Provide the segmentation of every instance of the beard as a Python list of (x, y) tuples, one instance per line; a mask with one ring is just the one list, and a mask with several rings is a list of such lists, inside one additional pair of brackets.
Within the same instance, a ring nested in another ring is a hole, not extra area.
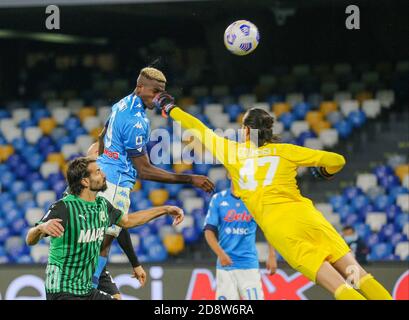
[(90, 190), (92, 191), (99, 192), (103, 192), (107, 190), (107, 186), (106, 179), (102, 182), (104, 183), (100, 186), (94, 187), (96, 186), (91, 185)]

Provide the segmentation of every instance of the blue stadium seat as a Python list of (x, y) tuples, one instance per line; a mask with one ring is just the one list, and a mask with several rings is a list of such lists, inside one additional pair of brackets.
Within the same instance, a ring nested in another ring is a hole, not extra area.
[(183, 204), (180, 200), (176, 199), (168, 199), (165, 203), (165, 205), (168, 205), (182, 207), (183, 205)]
[(399, 233), (394, 233), (390, 238), (390, 243), (395, 247), (400, 242), (408, 241), (408, 239), (406, 235)]
[(28, 165), (31, 170), (33, 170), (38, 171), (41, 166), (44, 162), (45, 160), (44, 156), (38, 153), (35, 153), (31, 155), (29, 159), (31, 160), (29, 162), (28, 160)]
[(36, 181), (41, 180), (43, 179), (40, 173), (38, 172), (31, 172), (26, 178), (27, 183), (31, 186), (32, 183)]
[(28, 190), (27, 185), (24, 181), (18, 180), (17, 180), (13, 182), (10, 188), (10, 190), (14, 197), (17, 197), (17, 195), (23, 192)]
[(406, 223), (409, 222), (409, 215), (406, 213), (402, 213), (397, 215), (396, 214), (395, 221), (396, 222), (394, 222), (397, 229), (397, 230), (402, 231), (403, 228)]
[(391, 196), (385, 195), (381, 195), (377, 197), (374, 202), (374, 206), (376, 211), (385, 211), (387, 207), (393, 203), (393, 199)]
[(353, 186), (351, 187), (346, 187), (343, 192), (343, 196), (349, 201), (351, 201), (358, 196), (363, 194), (362, 190), (358, 187)]
[(26, 201), (21, 205), (21, 209), (23, 210), (24, 213), (27, 209), (33, 208), (36, 208), (37, 206), (37, 205), (34, 199)]
[(88, 133), (87, 132), (82, 126), (80, 126), (72, 130), (69, 134), (72, 140), (74, 141), (78, 138), (77, 137)]
[(379, 179), (387, 175), (392, 175), (394, 174), (393, 170), (390, 166), (384, 165), (380, 165), (382, 166), (377, 166), (373, 171), (373, 172), (377, 177)]
[(61, 181), (65, 182), (65, 180), (64, 175), (60, 172), (56, 173), (52, 173), (47, 177), (47, 181), (50, 186), (52, 186), (57, 183)]
[(239, 114), (243, 112), (244, 110), (242, 106), (238, 104), (229, 104), (224, 108), (226, 113), (228, 114), (231, 122), (235, 122)]
[(81, 123), (79, 119), (76, 117), (72, 116), (67, 119), (66, 119), (64, 123), (64, 127), (69, 131), (71, 132), (75, 130), (76, 128), (81, 127)]
[(147, 224), (140, 226), (135, 229), (140, 237), (141, 239), (141, 240), (151, 234), (152, 234), (151, 227), (148, 225)]
[(43, 109), (37, 109), (32, 112), (32, 114), (31, 118), (37, 123), (40, 119), (44, 118), (48, 118), (52, 115), (50, 113), (47, 109), (41, 108)]
[(389, 240), (395, 233), (396, 232), (394, 224), (387, 224), (382, 227), (378, 234), (380, 238), (380, 240), (384, 242), (388, 242)]
[(409, 193), (409, 189), (403, 186), (397, 185), (399, 186), (392, 187), (389, 191), (390, 196), (394, 199), (394, 201), (396, 200), (397, 196), (401, 194), (405, 194)]
[(24, 218), (20, 218), (15, 220), (10, 224), (12, 234), (20, 236), (25, 229), (28, 225), (25, 219)]
[(30, 159), (31, 155), (38, 153), (41, 153), (38, 147), (36, 146), (27, 144), (23, 150), (19, 153), (23, 156), (22, 157), (26, 159)]
[(386, 175), (384, 176), (379, 178), (378, 183), (381, 186), (389, 190), (400, 185), (400, 181), (398, 177), (394, 175)]
[(215, 185), (216, 191), (216, 192), (220, 192), (226, 189), (230, 188), (230, 181), (227, 179), (223, 179), (216, 181)]
[(0, 119), (11, 118), (11, 114), (8, 110), (0, 109)]
[(13, 236), (7, 239), (4, 246), (9, 257), (11, 257), (14, 261), (20, 256), (26, 252), (27, 252), (27, 249), (25, 245), (24, 241), (21, 237)]
[(18, 264), (30, 264), (34, 263), (34, 262), (31, 256), (27, 254), (24, 254), (20, 256), (14, 261)]
[(295, 105), (293, 109), (293, 113), (295, 117), (297, 120), (301, 120), (305, 119), (305, 117), (308, 111), (310, 111), (311, 107), (309, 103), (307, 102), (300, 102)]
[[(335, 211), (340, 215), (340, 217), (342, 222), (345, 223), (346, 218), (351, 215), (355, 213), (353, 208), (352, 206), (348, 204), (344, 204)], [(356, 222), (355, 220), (354, 222)]]
[(342, 206), (346, 204), (347, 204), (347, 200), (341, 195), (334, 195), (336, 196), (331, 196), (329, 201), (331, 205), (332, 206), (334, 211), (336, 211)]
[(40, 138), (37, 143), (38, 147), (42, 150), (46, 147), (52, 144), (53, 144), (53, 139), (52, 141), (51, 137), (45, 135)]
[(163, 216), (161, 217), (156, 219), (150, 224), (155, 233), (159, 233), (158, 232), (163, 225), (167, 225), (168, 223), (167, 218), (169, 217), (170, 219), (170, 216)]
[(371, 249), (371, 252), (369, 256), (369, 260), (375, 261), (380, 260), (386, 259), (388, 257), (392, 254), (393, 247), (392, 246), (390, 243), (377, 243), (379, 244), (375, 244)]
[(342, 120), (334, 124), (334, 127), (337, 131), (340, 137), (344, 139), (348, 138), (351, 135), (352, 131), (352, 125), (349, 121), (345, 120)]
[(150, 191), (155, 189), (159, 189), (163, 188), (164, 184), (159, 182), (145, 180), (143, 181), (142, 182), (142, 188), (146, 194), (149, 194)]
[(197, 242), (199, 238), (200, 233), (198, 233), (196, 228), (192, 226), (190, 227), (186, 227), (182, 229), (182, 234), (184, 238), (186, 244), (191, 244)]
[(17, 171), (16, 172), (16, 177), (20, 179), (25, 179), (32, 171), (28, 165), (24, 162), (21, 162), (19, 166)]
[(23, 130), (28, 129), (26, 128), (32, 127), (37, 125), (37, 122), (32, 119), (25, 119), (19, 122), (19, 127)]
[(142, 237), (142, 235), (140, 239), (141, 241), (141, 245), (146, 249), (156, 244), (160, 244), (161, 242), (161, 240), (158, 235), (154, 234), (149, 234), (149, 235)]
[(10, 230), (8, 228), (4, 227), (2, 228), (0, 228), (0, 244), (5, 243), (5, 242), (10, 236)]
[(297, 145), (304, 146), (306, 140), (310, 138), (315, 138), (316, 136), (314, 132), (310, 130), (302, 132), (296, 139)]
[(334, 126), (337, 123), (341, 122), (343, 119), (344, 118), (341, 112), (337, 111), (332, 112), (328, 113), (326, 117), (329, 122)]
[(195, 174), (202, 175), (207, 175), (207, 174), (209, 170), (212, 166), (211, 164), (199, 164), (195, 163), (193, 166), (193, 170)]
[(48, 190), (49, 187), (47, 182), (43, 180), (35, 180), (37, 181), (33, 181), (31, 185), (31, 191), (35, 194), (36, 194), (41, 191)]
[(373, 233), (369, 235), (365, 240), (365, 241), (369, 247), (371, 247), (380, 242), (379, 235), (377, 233)]
[(183, 186), (182, 184), (166, 184), (165, 187), (168, 192), (169, 192), (169, 196), (173, 198), (177, 196), (180, 190), (182, 190)]
[(55, 142), (55, 144), (58, 148), (60, 150), (66, 144), (71, 144), (75, 142), (75, 140), (70, 136), (64, 136)]
[(162, 244), (155, 244), (153, 245), (147, 249), (147, 253), (149, 261), (152, 262), (159, 262), (163, 261), (167, 259), (168, 255), (166, 250)]
[(362, 209), (369, 204), (369, 200), (367, 196), (363, 194), (360, 194), (355, 197), (351, 199), (351, 204), (356, 212), (360, 212), (361, 208)]
[(22, 156), (16, 153), (15, 153), (8, 158), (6, 162), (9, 167), (13, 170), (16, 170), (20, 165), (20, 164), (24, 162), (24, 160)]
[(14, 204), (14, 206), (12, 209), (5, 211), (7, 213), (4, 218), (9, 227), (11, 227), (12, 224), (19, 219), (24, 218), (24, 212), (20, 209)]
[(356, 232), (361, 239), (367, 239), (371, 233), (370, 226), (364, 223), (358, 223), (354, 225)]
[(24, 138), (20, 137), (13, 139), (12, 143), (13, 147), (16, 151), (21, 151), (25, 148), (28, 143)]
[(363, 221), (363, 220), (359, 215), (355, 214), (348, 214), (344, 219), (344, 224), (347, 225), (355, 225), (353, 224), (360, 222), (358, 221)]
[(283, 123), (285, 129), (288, 130), (290, 129), (291, 125), (296, 119), (294, 115), (290, 112), (286, 112), (282, 114), (281, 114), (279, 118), (279, 121)]
[(402, 209), (397, 205), (395, 204), (391, 204), (385, 208), (385, 211), (387, 215), (388, 221), (393, 222), (396, 216), (402, 213)]
[(56, 193), (56, 197), (57, 199), (61, 198), (63, 194), (67, 187), (67, 183), (64, 181), (58, 181), (52, 185), (52, 188), (55, 193)]
[(352, 123), (353, 127), (358, 128), (360, 128), (365, 124), (366, 120), (366, 115), (363, 111), (359, 110), (358, 111), (354, 111), (350, 112), (348, 116), (348, 120)]

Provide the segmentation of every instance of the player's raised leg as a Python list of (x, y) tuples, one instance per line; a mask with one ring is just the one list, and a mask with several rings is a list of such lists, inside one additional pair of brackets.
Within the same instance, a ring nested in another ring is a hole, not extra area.
[(392, 300), (393, 298), (385, 288), (370, 274), (365, 271), (362, 267), (356, 260), (352, 253), (348, 253), (333, 264), (334, 268), (346, 279), (352, 283), (368, 300)]

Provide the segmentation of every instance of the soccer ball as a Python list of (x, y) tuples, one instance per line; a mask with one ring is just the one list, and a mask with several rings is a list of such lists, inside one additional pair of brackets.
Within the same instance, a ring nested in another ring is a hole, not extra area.
[(236, 55), (246, 55), (250, 53), (255, 50), (258, 45), (260, 36), (257, 27), (252, 23), (246, 20), (238, 20), (227, 27), (224, 34), (224, 43), (227, 49), (231, 52)]

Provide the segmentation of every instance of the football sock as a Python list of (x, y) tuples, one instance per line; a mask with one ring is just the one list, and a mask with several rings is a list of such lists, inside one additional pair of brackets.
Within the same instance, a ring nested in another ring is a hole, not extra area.
[(366, 298), (353, 288), (344, 284), (343, 284), (337, 288), (334, 294), (336, 300), (366, 300)]
[(392, 296), (389, 293), (371, 274), (368, 274), (363, 277), (360, 280), (358, 284), (359, 284), (359, 291), (369, 300), (393, 300)]

